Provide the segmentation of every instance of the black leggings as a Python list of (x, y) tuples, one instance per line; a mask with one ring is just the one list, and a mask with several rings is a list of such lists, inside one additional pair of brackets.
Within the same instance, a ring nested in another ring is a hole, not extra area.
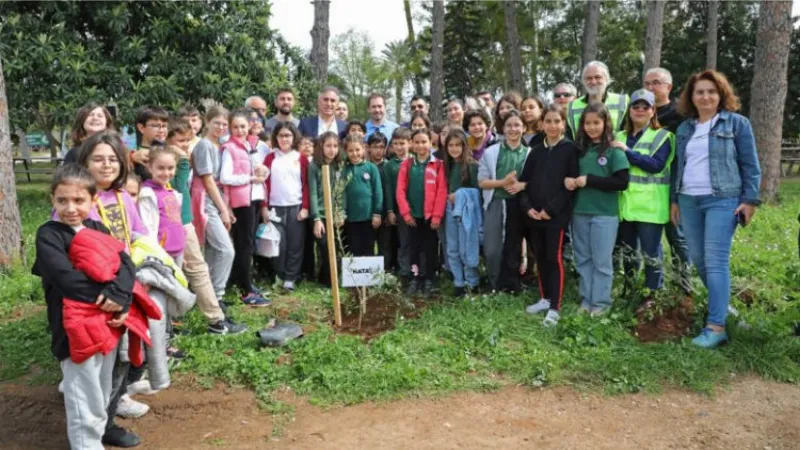
[(230, 277), (229, 278), (229, 284), (237, 286), (241, 291), (243, 295), (249, 294), (252, 287), (252, 260), (255, 244), (255, 238), (256, 218), (258, 206), (256, 203), (248, 206), (232, 209), (236, 220), (232, 227), (232, 235), (235, 254)]
[(351, 222), (346, 221), (344, 225), (344, 240), (345, 252), (349, 252), (353, 256), (375, 256), (375, 235), (371, 221)]
[[(409, 226), (409, 246), (410, 261), (411, 265), (417, 265), (418, 269), (418, 273), (415, 279), (432, 280), (438, 267), (438, 236), (436, 231), (432, 229), (430, 220), (416, 219), (416, 225), (413, 227)], [(424, 256), (424, 264), (422, 259)]]
[(563, 255), (564, 229), (559, 227), (547, 227), (527, 226), (526, 238), (528, 243), (533, 246), (537, 264), (538, 275), (541, 298), (550, 300), (550, 308), (559, 311), (561, 307), (563, 292), (564, 274)]

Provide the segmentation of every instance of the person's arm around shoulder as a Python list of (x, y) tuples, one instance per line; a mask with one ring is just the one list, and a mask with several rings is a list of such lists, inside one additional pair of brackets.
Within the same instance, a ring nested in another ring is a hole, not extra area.
[(52, 285), (60, 292), (72, 299), (86, 303), (96, 303), (97, 297), (102, 291), (103, 285), (95, 282), (90, 279), (82, 272), (75, 269), (69, 258), (65, 232), (58, 229), (60, 227), (54, 222), (48, 222), (41, 226), (37, 231), (35, 243), (36, 251), (36, 260), (35, 271), (43, 280)]

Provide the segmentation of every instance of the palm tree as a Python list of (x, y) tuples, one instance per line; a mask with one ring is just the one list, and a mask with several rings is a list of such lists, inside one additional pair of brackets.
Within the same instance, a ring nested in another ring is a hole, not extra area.
[(394, 86), (395, 108), (395, 121), (399, 123), (401, 118), (403, 99), (403, 90), (408, 80), (413, 76), (408, 66), (412, 55), (411, 49), (407, 40), (398, 40), (387, 43), (382, 52), (384, 69), (385, 69), (386, 78), (392, 82)]

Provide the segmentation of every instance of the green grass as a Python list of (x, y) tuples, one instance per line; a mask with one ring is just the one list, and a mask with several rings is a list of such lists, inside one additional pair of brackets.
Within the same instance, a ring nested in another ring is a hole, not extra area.
[[(330, 326), (330, 299), (327, 291), (312, 285), (302, 285), (292, 298), (277, 298), (274, 307), (258, 311), (238, 306), (230, 308), (235, 318), (248, 323), (254, 332), (281, 310), (309, 330), (306, 336), (280, 349), (261, 349), (253, 332), (231, 337), (207, 336), (205, 319), (195, 310), (184, 319), (189, 335), (178, 337), (177, 345), (190, 355), (175, 370), (191, 375), (202, 386), (211, 387), (218, 381), (255, 390), (260, 401), (275, 415), (291, 416), (291, 407), (275, 400), (274, 391), (287, 386), (319, 405), (349, 404), (369, 400), (385, 400), (411, 396), (438, 395), (456, 390), (493, 390), (512, 383), (533, 387), (560, 385), (610, 394), (644, 391), (654, 393), (672, 385), (711, 394), (734, 374), (757, 374), (769, 379), (794, 383), (800, 382), (800, 339), (790, 336), (790, 323), (799, 319), (797, 294), (800, 287), (796, 215), (800, 208), (800, 183), (785, 183), (782, 205), (761, 208), (753, 225), (736, 233), (732, 262), (735, 290), (748, 302), (734, 301), (749, 329), (731, 326), (732, 344), (714, 352), (694, 348), (687, 340), (642, 345), (630, 333), (634, 320), (629, 308), (621, 307), (603, 320), (576, 315), (574, 283), (569, 283), (562, 320), (556, 330), (542, 328), (541, 318), (524, 315), (523, 307), (531, 298), (503, 296), (466, 303), (447, 298), (430, 306), (415, 320), (399, 320), (396, 329), (366, 343), (358, 337), (336, 333)], [(29, 382), (52, 382), (58, 378), (58, 368), (49, 351), (45, 312), (35, 309), (19, 318), (8, 318), (10, 313), (42, 302), (38, 280), (21, 267), (4, 276), (0, 296), (0, 381), (17, 379), (32, 373)], [(33, 232), (49, 212), (43, 187), (20, 189), (30, 263)]]

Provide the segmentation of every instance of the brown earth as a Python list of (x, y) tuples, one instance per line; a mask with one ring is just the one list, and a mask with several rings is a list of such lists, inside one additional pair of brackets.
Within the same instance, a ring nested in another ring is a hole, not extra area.
[[(408, 301), (394, 294), (379, 293), (374, 295), (369, 295), (367, 301), (367, 312), (362, 318), (359, 325), (359, 307), (354, 307), (349, 311), (343, 308), (342, 317), (342, 327), (338, 330), (344, 333), (362, 336), (365, 340), (369, 340), (395, 328), (395, 322), (399, 316), (405, 319), (418, 318), (431, 301), (439, 301), (437, 297), (425, 299), (415, 298)], [(351, 292), (353, 303), (357, 305), (356, 294)]]
[(644, 310), (637, 312), (637, 325), (634, 330), (634, 334), (641, 342), (653, 342), (674, 339), (678, 339), (687, 336), (691, 331), (694, 319), (695, 309), (692, 298), (687, 296), (675, 307), (662, 313), (650, 319), (647, 316), (648, 311)]
[[(382, 404), (370, 403), (324, 410), (285, 393), (278, 396), (296, 407), (294, 419), (278, 426), (282, 433), (273, 436), (273, 417), (257, 407), (254, 395), (249, 391), (221, 388), (204, 392), (179, 386), (154, 396), (140, 398), (151, 405), (152, 411), (142, 419), (119, 421), (141, 434), (144, 442), (141, 449), (190, 449), (215, 448), (248, 449), (274, 448), (311, 449), (395, 448), (400, 449), (484, 448), (625, 449), (797, 449), (800, 443), (800, 386), (773, 383), (750, 377), (733, 381), (729, 389), (719, 391), (715, 398), (673, 389), (658, 395), (639, 394), (610, 397), (580, 393), (564, 387), (539, 390), (510, 387), (494, 393), (463, 393), (431, 399), (409, 399)], [(0, 446), (4, 449), (66, 449), (63, 404), (55, 386), (33, 387), (7, 384), (0, 387)]]

